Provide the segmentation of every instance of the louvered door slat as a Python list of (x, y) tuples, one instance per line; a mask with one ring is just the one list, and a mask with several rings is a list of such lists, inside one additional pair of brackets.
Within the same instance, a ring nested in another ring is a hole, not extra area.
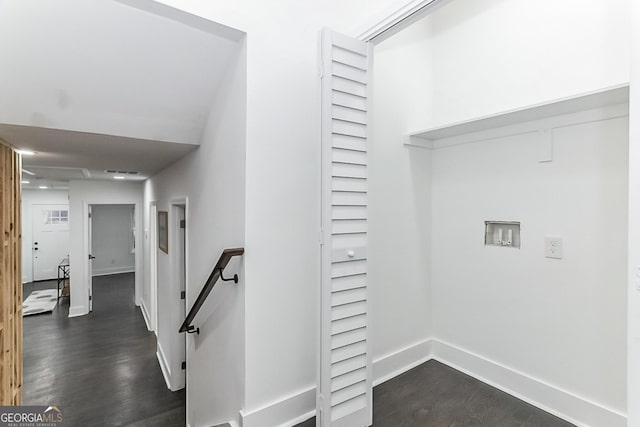
[(364, 427), (372, 424), (372, 397), (368, 313), (369, 305), (367, 287), (367, 181), (368, 89), (370, 80), (368, 44), (325, 30), (323, 34), (322, 123), (322, 223), (323, 243), (322, 254), (321, 361), (319, 369), (320, 384), (318, 395), (320, 425), (324, 427)]
[(333, 90), (345, 93), (346, 94), (359, 97), (365, 99), (367, 98), (367, 85), (337, 76), (332, 76), (332, 85)]
[[(366, 341), (336, 350), (331, 353), (331, 372), (333, 376), (340, 374), (336, 373), (342, 368), (347, 370), (343, 370), (343, 373), (353, 369), (357, 369), (360, 367), (366, 367), (366, 350), (367, 344)], [(354, 361), (361, 360), (361, 366), (349, 369), (343, 367), (345, 365)]]
[(346, 49), (343, 49), (334, 45), (332, 55), (332, 61), (341, 63), (346, 64), (359, 69), (366, 71), (368, 67), (368, 60), (366, 55), (364, 55), (352, 52)]
[(333, 135), (333, 141), (332, 146), (335, 148), (339, 148), (355, 150), (366, 152), (366, 139), (359, 138), (346, 135)]
[(333, 102), (335, 106), (347, 107), (355, 110), (359, 110), (365, 112), (367, 111), (367, 103), (365, 98), (359, 96), (355, 96), (351, 94), (337, 91), (333, 91)]

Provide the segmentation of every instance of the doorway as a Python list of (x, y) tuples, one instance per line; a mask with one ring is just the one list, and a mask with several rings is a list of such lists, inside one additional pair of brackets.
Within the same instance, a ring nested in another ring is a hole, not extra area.
[(149, 321), (151, 330), (158, 336), (158, 318), (157, 285), (158, 281), (157, 281), (158, 237), (157, 206), (155, 202), (152, 202), (149, 207), (149, 273), (150, 295), (150, 306)]
[(135, 250), (135, 204), (90, 204), (89, 209), (88, 245), (89, 251), (88, 261), (89, 293), (89, 310), (93, 312), (94, 278), (100, 276), (111, 276), (128, 273), (136, 274)]
[(32, 228), (33, 232), (32, 237), (32, 273), (33, 281), (51, 280), (57, 278), (57, 268), (63, 259), (67, 258), (69, 253), (69, 209), (68, 205), (55, 204), (34, 204), (32, 207)]
[[(171, 201), (170, 224), (170, 250), (173, 275), (176, 283), (179, 294), (179, 304), (178, 317), (180, 323), (185, 319), (187, 311), (186, 302), (186, 288), (187, 272), (186, 268), (187, 256), (186, 213), (187, 206), (186, 200)], [(186, 387), (186, 334), (178, 334), (178, 360), (183, 361), (182, 366), (181, 373), (178, 377), (178, 389)]]

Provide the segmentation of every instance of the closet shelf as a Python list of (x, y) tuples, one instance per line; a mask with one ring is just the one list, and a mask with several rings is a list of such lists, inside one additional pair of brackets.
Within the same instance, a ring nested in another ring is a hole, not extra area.
[(543, 119), (559, 115), (568, 114), (602, 107), (610, 105), (624, 104), (629, 102), (629, 84), (624, 84), (580, 95), (512, 110), (486, 116), (410, 133), (409, 137), (419, 138), (427, 142), (511, 125), (519, 123)]

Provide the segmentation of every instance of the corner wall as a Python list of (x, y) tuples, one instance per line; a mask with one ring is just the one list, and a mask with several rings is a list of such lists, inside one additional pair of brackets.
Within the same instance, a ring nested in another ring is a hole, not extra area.
[[(571, 405), (545, 397), (537, 402), (563, 416), (590, 425), (624, 426), (626, 410), (626, 295), (628, 118), (622, 117), (579, 123), (554, 121), (552, 162), (539, 163), (540, 146), (547, 142), (537, 133), (498, 138), (432, 150), (433, 192), (432, 283), (435, 338), (528, 378), (539, 381), (576, 399), (591, 402), (604, 416), (575, 411)], [(484, 221), (517, 221), (521, 223), (521, 249), (484, 246)], [(563, 240), (563, 259), (545, 258), (545, 236), (560, 236)], [(528, 386), (513, 390), (535, 401)], [(496, 381), (482, 371), (476, 371), (461, 359), (471, 373)], [(602, 417), (613, 421), (605, 424)], [(549, 125), (542, 121), (541, 129)]]
[[(374, 58), (373, 135), (370, 142), (369, 157), (369, 240), (368, 255), (372, 334), (374, 383), (378, 383), (426, 356), (424, 342), (432, 337), (430, 259), (431, 221), (431, 151), (420, 148), (408, 148), (402, 145), (404, 130), (420, 126), (432, 113), (428, 100), (431, 96), (432, 83), (429, 72), (433, 65), (431, 59), (431, 23), (427, 20), (423, 20), (375, 47)], [(410, 53), (418, 49), (423, 55), (415, 56)]]
[[(149, 246), (149, 204), (155, 201), (158, 211), (167, 211), (172, 215), (170, 207), (172, 200), (187, 198), (186, 221), (186, 246), (187, 256), (186, 309), (191, 308), (224, 248), (245, 247), (246, 65), (245, 41), (241, 40), (229, 64), (225, 64), (226, 74), (214, 99), (199, 148), (145, 182), (144, 194), (145, 266), (149, 266), (149, 251), (158, 251), (158, 354), (165, 364), (164, 369), (169, 388), (176, 390), (185, 386), (181, 367), (183, 346), (186, 338), (187, 348), (187, 423), (191, 426), (215, 425), (237, 420), (238, 414), (244, 403), (245, 285), (244, 257), (233, 259), (225, 271), (225, 275), (239, 274), (239, 284), (219, 281), (193, 322), (200, 330), (200, 335), (177, 332), (184, 319), (178, 286), (173, 277), (176, 268), (172, 264), (172, 241), (169, 242), (169, 254)], [(146, 308), (151, 310), (149, 282), (147, 273), (142, 300)], [(247, 246), (247, 254), (251, 254), (252, 248)], [(170, 217), (170, 227), (176, 222)], [(174, 234), (170, 228), (169, 238)]]

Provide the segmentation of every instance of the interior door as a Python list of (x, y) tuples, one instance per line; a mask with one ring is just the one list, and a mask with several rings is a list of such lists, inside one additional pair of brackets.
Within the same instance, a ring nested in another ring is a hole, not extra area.
[(49, 280), (57, 278), (57, 272), (58, 264), (69, 255), (69, 218), (68, 214), (69, 210), (68, 205), (47, 205), (33, 204), (33, 211), (32, 227), (33, 233), (32, 250), (33, 264), (33, 281), (45, 280)]
[(89, 297), (89, 311), (91, 312), (93, 309), (93, 291), (93, 275), (92, 271), (93, 267), (93, 260), (96, 258), (93, 254), (93, 249), (92, 226), (92, 206), (88, 205), (88, 256), (87, 265)]
[(322, 426), (359, 427), (372, 425), (372, 380), (369, 336), (367, 278), (367, 148), (368, 97), (370, 84), (370, 56), (368, 44), (325, 29), (322, 34), (322, 215), (320, 352), (317, 425)]
[[(176, 213), (175, 218), (176, 239), (175, 244), (176, 252), (175, 257), (177, 265), (176, 266), (178, 289), (180, 293), (179, 314), (179, 319), (181, 323), (185, 318), (187, 313), (186, 300), (186, 212), (185, 205), (176, 205), (174, 211)], [(186, 385), (186, 334), (180, 334), (180, 340), (179, 360), (184, 361), (180, 386)]]

